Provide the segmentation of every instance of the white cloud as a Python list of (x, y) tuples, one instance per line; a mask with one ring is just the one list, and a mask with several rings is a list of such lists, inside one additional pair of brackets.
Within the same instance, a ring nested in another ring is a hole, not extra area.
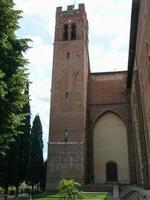
[(50, 79), (41, 80), (33, 80), (33, 82), (30, 86), (31, 103), (32, 117), (32, 121), (33, 119), (38, 112), (39, 114), (41, 119), (43, 130), (44, 149), (44, 151), (47, 151), (48, 132), (49, 122), (49, 108), (50, 108), (49, 104), (50, 100)]
[(44, 150), (44, 158), (46, 158), (47, 148), (48, 135), (49, 119), (49, 111), (50, 105), (49, 107), (50, 97), (51, 77), (51, 72), (52, 50), (52, 46), (45, 43), (44, 43), (43, 39), (39, 36), (36, 36), (28, 35), (27, 38), (31, 38), (32, 40), (31, 44), (32, 48), (28, 50), (27, 54), (25, 55), (27, 59), (28, 59), (30, 63), (29, 68), (30, 73), (29, 78), (31, 82), (30, 87), (31, 103), (32, 119), (33, 121), (33, 119), (38, 112), (39, 114), (41, 119), (43, 130)]
[[(30, 90), (32, 101), (31, 103), (33, 116), (39, 112), (43, 126), (45, 146), (44, 155), (46, 155), (47, 147), (46, 149), (47, 144), (49, 120), (49, 100), (51, 80), (52, 54), (53, 47), (52, 43), (53, 43), (52, 39), (54, 34), (55, 18), (55, 11), (57, 6), (62, 6), (65, 10), (67, 5), (75, 3), (73, 0), (67, 0), (69, 1), (61, 0), (15, 0), (16, 8), (23, 10), (23, 16), (24, 18), (22, 24), (23, 29), (22, 30), (26, 31), (29, 27), (24, 23), (31, 24), (30, 29), (26, 32), (31, 32), (29, 36), (33, 41), (32, 46), (34, 47), (28, 51), (27, 55), (26, 55), (30, 62), (29, 69), (31, 74), (29, 80), (33, 82), (31, 86)], [(90, 59), (91, 67), (92, 71), (103, 71), (122, 70), (126, 69), (128, 52), (127, 52), (129, 41), (129, 29), (131, 6), (131, 0), (108, 0), (104, 1), (100, 0), (95, 0), (91, 1), (87, 0), (78, 0), (77, 3), (85, 3), (88, 18), (89, 22), (89, 41)], [(35, 29), (34, 24), (36, 24), (36, 34)], [(23, 31), (21, 35), (24, 35)]]
[(30, 69), (32, 72), (32, 78), (34, 75), (34, 78), (42, 79), (47, 77), (50, 78), (51, 72), (52, 49), (53, 49), (51, 45), (44, 43), (43, 39), (39, 36), (27, 36), (28, 39), (29, 37), (32, 41), (30, 45), (32, 48), (28, 51), (26, 56), (27, 58), (31, 63), (32, 68)]
[(15, 0), (16, 7), (22, 10), (23, 10), (25, 16), (26, 15), (36, 15), (34, 14), (40, 15), (44, 15), (49, 13), (56, 5), (55, 1), (43, 0)]

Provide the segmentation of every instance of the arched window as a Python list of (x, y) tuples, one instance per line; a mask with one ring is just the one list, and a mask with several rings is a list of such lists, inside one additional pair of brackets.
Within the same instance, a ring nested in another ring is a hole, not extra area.
[(73, 23), (71, 25), (71, 40), (75, 40), (76, 38), (76, 25), (77, 24)]
[(65, 24), (64, 26), (63, 39), (65, 41), (69, 40), (68, 39), (68, 24)]

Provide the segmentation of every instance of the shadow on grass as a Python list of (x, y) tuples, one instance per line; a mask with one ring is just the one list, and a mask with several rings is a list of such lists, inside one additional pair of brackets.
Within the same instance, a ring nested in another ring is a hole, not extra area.
[[(56, 194), (46, 195), (47, 194), (35, 195), (31, 197), (33, 198), (25, 197), (27, 198), (23, 197), (13, 198), (8, 198), (8, 200), (64, 200), (62, 199), (66, 200), (57, 193)], [(87, 192), (85, 193), (83, 193), (83, 197), (82, 200), (106, 200), (107, 198), (107, 194), (105, 193), (89, 192), (89, 193)]]
[[(83, 200), (104, 200), (108, 199), (105, 197), (107, 197), (106, 193), (83, 193)], [(36, 199), (39, 200), (53, 200), (57, 199), (55, 200), (59, 199), (58, 200), (62, 199), (63, 200), (64, 198), (60, 196), (58, 195), (60, 194), (55, 194), (51, 195), (39, 195), (33, 196), (33, 199), (36, 200)]]

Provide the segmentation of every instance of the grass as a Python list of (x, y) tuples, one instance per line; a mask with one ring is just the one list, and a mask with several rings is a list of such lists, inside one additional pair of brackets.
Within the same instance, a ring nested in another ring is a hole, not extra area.
[[(106, 200), (106, 193), (90, 192), (86, 192), (88, 193), (83, 193), (83, 197), (85, 197), (81, 200)], [(60, 198), (62, 197), (58, 195), (60, 194), (54, 194), (56, 195), (52, 194), (54, 195), (36, 195), (32, 197), (32, 200), (61, 200), (61, 199), (63, 200), (63, 198)], [(18, 200), (29, 200), (29, 198), (22, 198), (21, 197), (17, 198), (17, 199)], [(16, 199), (16, 198), (11, 198), (11, 200), (16, 200)]]
[[(102, 193), (83, 193), (84, 199), (85, 200), (105, 200), (106, 198), (106, 194)], [(36, 200), (60, 200), (61, 198), (57, 193), (56, 195), (52, 195), (42, 196), (34, 196), (33, 199)]]
[(106, 194), (98, 193), (86, 193), (88, 194), (84, 194), (85, 200), (92, 200), (90, 199), (97, 200), (106, 200)]

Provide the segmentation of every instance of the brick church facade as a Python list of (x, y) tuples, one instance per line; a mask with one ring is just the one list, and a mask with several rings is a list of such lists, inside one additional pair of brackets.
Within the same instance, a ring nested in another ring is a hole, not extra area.
[(68, 6), (66, 11), (63, 11), (61, 7), (58, 7), (56, 13), (56, 21), (54, 47), (52, 81), (50, 123), (48, 149), (47, 180), (46, 186), (48, 191), (55, 188), (59, 180), (63, 178), (72, 178), (84, 184), (88, 183), (103, 184), (109, 183), (130, 184), (137, 184), (146, 187), (150, 187), (150, 0), (132, 0), (131, 24), (129, 48), (128, 67), (128, 71), (97, 73), (90, 72), (90, 66), (88, 50), (88, 22), (84, 4), (79, 4), (78, 9), (74, 9), (74, 6)]

